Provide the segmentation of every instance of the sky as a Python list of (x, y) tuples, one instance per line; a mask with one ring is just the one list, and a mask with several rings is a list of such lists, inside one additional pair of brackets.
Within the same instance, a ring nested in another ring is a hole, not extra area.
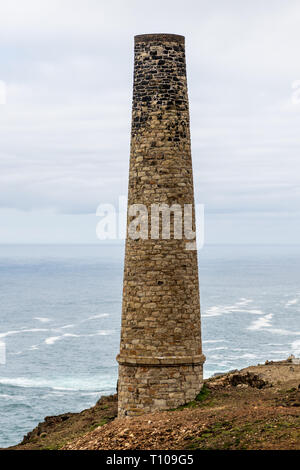
[(300, 58), (300, 1), (292, 0), (196, 0), (177, 1), (113, 0), (2, 0), (0, 6), (0, 80), (6, 84), (6, 104), (0, 104), (0, 243), (101, 243), (96, 237), (96, 209), (100, 203), (117, 203), (119, 195), (127, 195), (133, 67), (133, 37), (137, 34), (161, 32), (185, 35), (191, 122), (192, 148), (196, 202), (205, 206), (205, 243), (241, 243), (288, 244), (299, 243), (300, 216)]

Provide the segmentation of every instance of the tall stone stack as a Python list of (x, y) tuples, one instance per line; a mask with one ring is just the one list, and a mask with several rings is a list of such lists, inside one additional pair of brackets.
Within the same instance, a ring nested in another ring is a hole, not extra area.
[[(205, 358), (202, 353), (197, 255), (197, 250), (187, 249), (190, 239), (174, 237), (174, 217), (171, 212), (171, 239), (151, 237), (151, 204), (179, 205), (183, 208), (185, 204), (194, 204), (193, 184), (185, 55), (185, 40), (183, 36), (168, 34), (147, 34), (135, 36), (134, 77), (128, 207), (134, 204), (143, 204), (148, 209), (149, 237), (134, 239), (127, 234), (125, 257), (122, 320), (120, 353), (117, 357), (119, 364), (118, 396), (119, 416), (130, 416), (152, 411), (173, 408), (194, 399), (201, 389), (203, 382), (203, 365)], [(133, 218), (128, 212), (127, 226)], [(195, 228), (194, 209), (192, 215), (193, 228)]]

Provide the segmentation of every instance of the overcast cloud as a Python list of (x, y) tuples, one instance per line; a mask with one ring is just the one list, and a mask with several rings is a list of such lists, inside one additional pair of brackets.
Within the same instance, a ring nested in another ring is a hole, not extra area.
[[(300, 135), (300, 104), (292, 102), (292, 83), (300, 79), (300, 2), (296, 0), (256, 0), (168, 1), (36, 0), (2, 0), (0, 8), (0, 80), (7, 82), (7, 104), (0, 107), (0, 242), (17, 241), (50, 241), (59, 227), (59, 235), (54, 241), (88, 242), (95, 241), (96, 209), (99, 203), (116, 202), (119, 194), (127, 194), (133, 61), (133, 35), (142, 33), (167, 32), (185, 35), (191, 119), (192, 145), (196, 201), (205, 204), (208, 242), (298, 242), (300, 208), (299, 163)], [(39, 225), (43, 219), (50, 220), (47, 233)], [(27, 230), (16, 232), (19, 217)], [(89, 228), (81, 229), (86, 222)]]

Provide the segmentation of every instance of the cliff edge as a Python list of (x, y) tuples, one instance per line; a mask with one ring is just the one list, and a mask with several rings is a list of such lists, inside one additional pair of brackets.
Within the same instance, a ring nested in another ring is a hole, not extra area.
[(20, 445), (9, 448), (13, 450), (89, 450), (174, 449), (300, 449), (300, 362), (290, 357), (288, 360), (278, 362), (268, 361), (263, 365), (258, 365), (216, 376), (206, 380), (203, 389), (194, 401), (173, 410), (146, 414), (138, 417), (116, 419), (117, 411), (117, 396), (102, 397), (95, 406), (80, 413), (69, 413), (55, 417), (48, 417), (26, 436)]

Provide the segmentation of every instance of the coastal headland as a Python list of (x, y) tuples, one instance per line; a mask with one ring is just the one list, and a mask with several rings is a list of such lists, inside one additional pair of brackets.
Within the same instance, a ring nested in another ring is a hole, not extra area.
[(117, 395), (101, 397), (95, 406), (80, 413), (68, 413), (58, 416), (48, 417), (23, 439), (22, 443), (8, 449), (15, 450), (102, 450), (163, 449), (167, 450), (184, 449), (188, 450), (197, 449), (300, 449), (300, 365), (296, 359), (290, 359), (278, 362), (268, 361), (262, 365), (252, 366), (213, 377), (206, 380), (203, 390), (194, 400), (174, 410), (146, 414), (131, 418), (117, 418)]

